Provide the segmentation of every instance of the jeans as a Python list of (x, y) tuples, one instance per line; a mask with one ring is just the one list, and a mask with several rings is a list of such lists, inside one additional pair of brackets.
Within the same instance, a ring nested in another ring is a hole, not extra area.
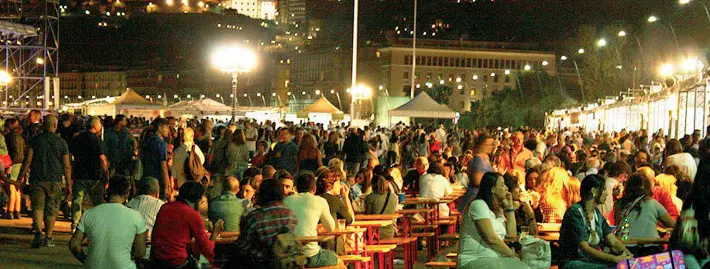
[(338, 258), (336, 253), (330, 250), (325, 249), (321, 249), (317, 255), (307, 258), (306, 268), (324, 267), (329, 266), (333, 266), (338, 264)]
[(361, 168), (362, 166), (361, 162), (354, 162), (346, 161), (345, 166), (345, 167), (347, 174), (348, 177), (354, 177)]
[(571, 260), (564, 263), (560, 268), (565, 269), (611, 269), (616, 268), (616, 264), (611, 263), (590, 258), (585, 257), (575, 260)]
[(94, 206), (100, 205), (104, 200), (104, 196), (105, 190), (103, 182), (98, 180), (83, 179), (79, 179), (74, 182), (72, 194), (72, 227), (75, 228), (78, 224), (81, 218), (82, 212), (82, 204), (87, 194), (90, 195)]

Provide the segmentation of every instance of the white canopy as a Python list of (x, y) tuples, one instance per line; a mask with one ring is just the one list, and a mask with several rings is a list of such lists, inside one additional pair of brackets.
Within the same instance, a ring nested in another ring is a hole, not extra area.
[(457, 114), (446, 106), (438, 103), (430, 97), (427, 93), (422, 91), (413, 99), (401, 106), (389, 111), (389, 116), (402, 116), (416, 118), (455, 118)]
[(172, 105), (168, 107), (170, 114), (175, 114), (176, 116), (185, 115), (189, 114), (195, 116), (214, 116), (218, 115), (223, 116), (231, 116), (232, 108), (212, 99), (208, 98), (203, 99), (186, 101), (182, 101)]
[(312, 104), (309, 106), (300, 111), (299, 113), (330, 113), (343, 114), (343, 112), (337, 108), (324, 97), (321, 97)]

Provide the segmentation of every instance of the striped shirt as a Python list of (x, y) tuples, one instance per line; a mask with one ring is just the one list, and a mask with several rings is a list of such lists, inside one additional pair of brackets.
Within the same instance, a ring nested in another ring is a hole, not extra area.
[(155, 223), (156, 217), (161, 207), (165, 202), (159, 199), (149, 195), (139, 195), (130, 200), (127, 204), (128, 207), (137, 211), (141, 214), (145, 221), (148, 232), (148, 235), (150, 235), (153, 229)]

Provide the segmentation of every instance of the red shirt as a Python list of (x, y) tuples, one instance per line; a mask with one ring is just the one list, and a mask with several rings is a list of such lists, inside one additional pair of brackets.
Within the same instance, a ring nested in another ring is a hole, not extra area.
[(666, 209), (668, 214), (675, 220), (678, 218), (679, 214), (677, 208), (673, 202), (671, 197), (669, 193), (666, 192), (666, 191), (659, 187), (653, 187), (652, 191), (653, 193), (653, 198), (657, 201)]
[(195, 249), (198, 253), (204, 255), (211, 263), (214, 259), (214, 242), (210, 241), (205, 230), (205, 225), (198, 211), (194, 209), (184, 202), (177, 201), (164, 204), (161, 208), (157, 215), (152, 235), (151, 260), (157, 260), (172, 266), (179, 266), (186, 263), (188, 256), (188, 246), (193, 238), (195, 238)]

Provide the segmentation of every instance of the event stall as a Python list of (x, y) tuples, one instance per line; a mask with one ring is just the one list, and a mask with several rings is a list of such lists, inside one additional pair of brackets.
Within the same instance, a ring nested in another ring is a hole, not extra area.
[(426, 92), (422, 91), (410, 101), (388, 112), (390, 117), (428, 118), (434, 118), (453, 119), (457, 117), (457, 113), (453, 111), (446, 106), (438, 103), (429, 96)]
[(690, 76), (678, 81), (671, 87), (664, 87), (658, 84), (644, 87), (642, 89), (626, 92), (619, 97), (600, 100), (600, 102), (580, 107), (555, 110), (546, 114), (546, 126), (551, 129), (558, 130), (574, 127), (582, 127), (589, 131), (619, 132), (623, 129), (630, 130), (636, 130), (645, 129), (652, 133), (660, 132), (673, 138), (679, 138), (699, 129), (704, 136), (708, 120), (708, 78), (704, 75)]
[(337, 108), (324, 97), (321, 97), (312, 104), (311, 105), (296, 113), (297, 117), (303, 119), (317, 123), (322, 123), (326, 128), (330, 125), (331, 121), (340, 121), (345, 119), (343, 111), (342, 111)]
[(190, 118), (197, 117), (201, 118), (205, 117), (223, 120), (228, 120), (232, 116), (231, 114), (232, 108), (210, 98), (205, 98), (203, 99), (182, 101), (169, 106), (166, 115), (181, 118)]
[(165, 109), (162, 105), (153, 103), (139, 95), (134, 91), (129, 89), (117, 98), (105, 98), (105, 102), (101, 103), (87, 101), (82, 105), (82, 109), (89, 115), (104, 116), (102, 115), (114, 116), (118, 114), (130, 115), (137, 117), (155, 118), (164, 116)]

